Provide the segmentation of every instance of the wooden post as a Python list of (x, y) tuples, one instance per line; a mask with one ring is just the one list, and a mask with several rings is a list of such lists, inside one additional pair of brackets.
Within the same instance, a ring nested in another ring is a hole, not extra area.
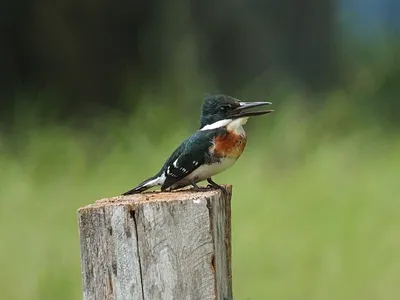
[(218, 190), (209, 190), (198, 192), (187, 190), (165, 193), (158, 192), (127, 196), (122, 196), (99, 200), (95, 203), (79, 209), (78, 216), (80, 238), (83, 293), (83, 300), (184, 300), (232, 299), (231, 260), (231, 222), (230, 203), (232, 186), (226, 186), (228, 193), (226, 197)]

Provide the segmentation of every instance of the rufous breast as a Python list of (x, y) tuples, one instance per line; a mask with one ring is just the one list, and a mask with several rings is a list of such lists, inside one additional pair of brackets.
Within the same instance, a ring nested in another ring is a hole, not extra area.
[(243, 152), (245, 148), (247, 141), (247, 136), (245, 132), (230, 131), (228, 130), (227, 132), (214, 138), (214, 147), (213, 145), (214, 154), (218, 156), (223, 157), (239, 158)]

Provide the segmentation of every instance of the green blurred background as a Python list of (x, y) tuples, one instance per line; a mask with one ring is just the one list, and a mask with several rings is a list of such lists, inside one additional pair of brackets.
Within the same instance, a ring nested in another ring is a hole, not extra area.
[(349, 299), (400, 299), (400, 2), (396, 0), (301, 0), (247, 0), (230, 1), (190, 0), (83, 1), (3, 0), (0, 5), (0, 126), (0, 299), (67, 300), (81, 299), (80, 257), (76, 210), (100, 198), (118, 195), (156, 172), (179, 143), (198, 128), (200, 107), (204, 93), (224, 93), (248, 101), (272, 101), (276, 113), (250, 120), (246, 126), (249, 135), (248, 148), (233, 168), (215, 177), (216, 182), (234, 184), (232, 205), (233, 283), (235, 300)]

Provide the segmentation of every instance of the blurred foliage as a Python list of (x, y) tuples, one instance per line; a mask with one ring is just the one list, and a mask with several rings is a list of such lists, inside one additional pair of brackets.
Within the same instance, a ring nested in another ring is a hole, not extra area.
[[(356, 95), (347, 95), (342, 90), (328, 95), (325, 107), (314, 113), (304, 105), (306, 94), (293, 90), (274, 114), (251, 119), (246, 126), (249, 132), (249, 141), (246, 151), (233, 168), (217, 176), (215, 181), (234, 184), (233, 207), (233, 282), (235, 299), (398, 299), (400, 295), (397, 279), (400, 275), (399, 251), (400, 217), (398, 179), (400, 172), (400, 139), (397, 131), (388, 131), (375, 119), (357, 113), (346, 106)], [(144, 104), (129, 120), (111, 116), (80, 130), (69, 125), (42, 126), (34, 117), (18, 120), (11, 135), (0, 135), (0, 234), (2, 241), (0, 248), (0, 290), (2, 299), (81, 299), (79, 247), (76, 219), (76, 209), (100, 198), (119, 194), (157, 171), (167, 157), (182, 139), (198, 127), (198, 118), (170, 118), (175, 112), (174, 108), (167, 106), (154, 111)]]
[[(58, 117), (93, 116), (113, 108), (125, 112), (137, 106), (139, 101), (148, 90), (161, 90), (167, 96), (182, 94), (181, 101), (191, 103), (197, 95), (193, 92), (185, 92), (194, 81), (204, 81), (207, 87), (206, 92), (211, 92), (210, 86), (233, 95), (266, 71), (288, 74), (316, 89), (330, 87), (338, 81), (339, 53), (335, 45), (337, 26), (337, 3), (332, 0), (317, 1), (307, 0), (300, 2), (292, 0), (276, 1), (203, 1), (196, 0), (167, 2), (159, 0), (116, 1), (100, 0), (94, 4), (90, 1), (62, 0), (51, 2), (39, 0), (31, 1), (21, 1), (3, 0), (0, 8), (0, 37), (3, 42), (0, 48), (0, 95), (4, 109), (0, 110), (2, 120), (10, 118), (9, 110), (20, 113), (16, 106), (21, 92), (32, 95), (45, 93), (46, 97), (36, 97), (36, 101), (27, 101), (30, 107), (41, 106), (48, 113)], [(122, 92), (127, 85), (131, 89), (131, 98), (125, 98)], [(152, 102), (160, 103), (163, 98), (157, 97)], [(176, 105), (183, 103), (172, 99)]]

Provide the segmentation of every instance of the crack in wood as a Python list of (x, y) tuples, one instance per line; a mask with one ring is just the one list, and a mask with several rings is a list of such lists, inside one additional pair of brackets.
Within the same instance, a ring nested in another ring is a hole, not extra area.
[(145, 295), (144, 288), (143, 277), (142, 270), (143, 272), (142, 266), (140, 253), (139, 244), (139, 239), (137, 227), (136, 212), (135, 210), (131, 209), (129, 212), (132, 219), (133, 219), (134, 225), (135, 233), (137, 248), (137, 254), (139, 267), (140, 281), (141, 285), (142, 295), (143, 300), (145, 300)]

